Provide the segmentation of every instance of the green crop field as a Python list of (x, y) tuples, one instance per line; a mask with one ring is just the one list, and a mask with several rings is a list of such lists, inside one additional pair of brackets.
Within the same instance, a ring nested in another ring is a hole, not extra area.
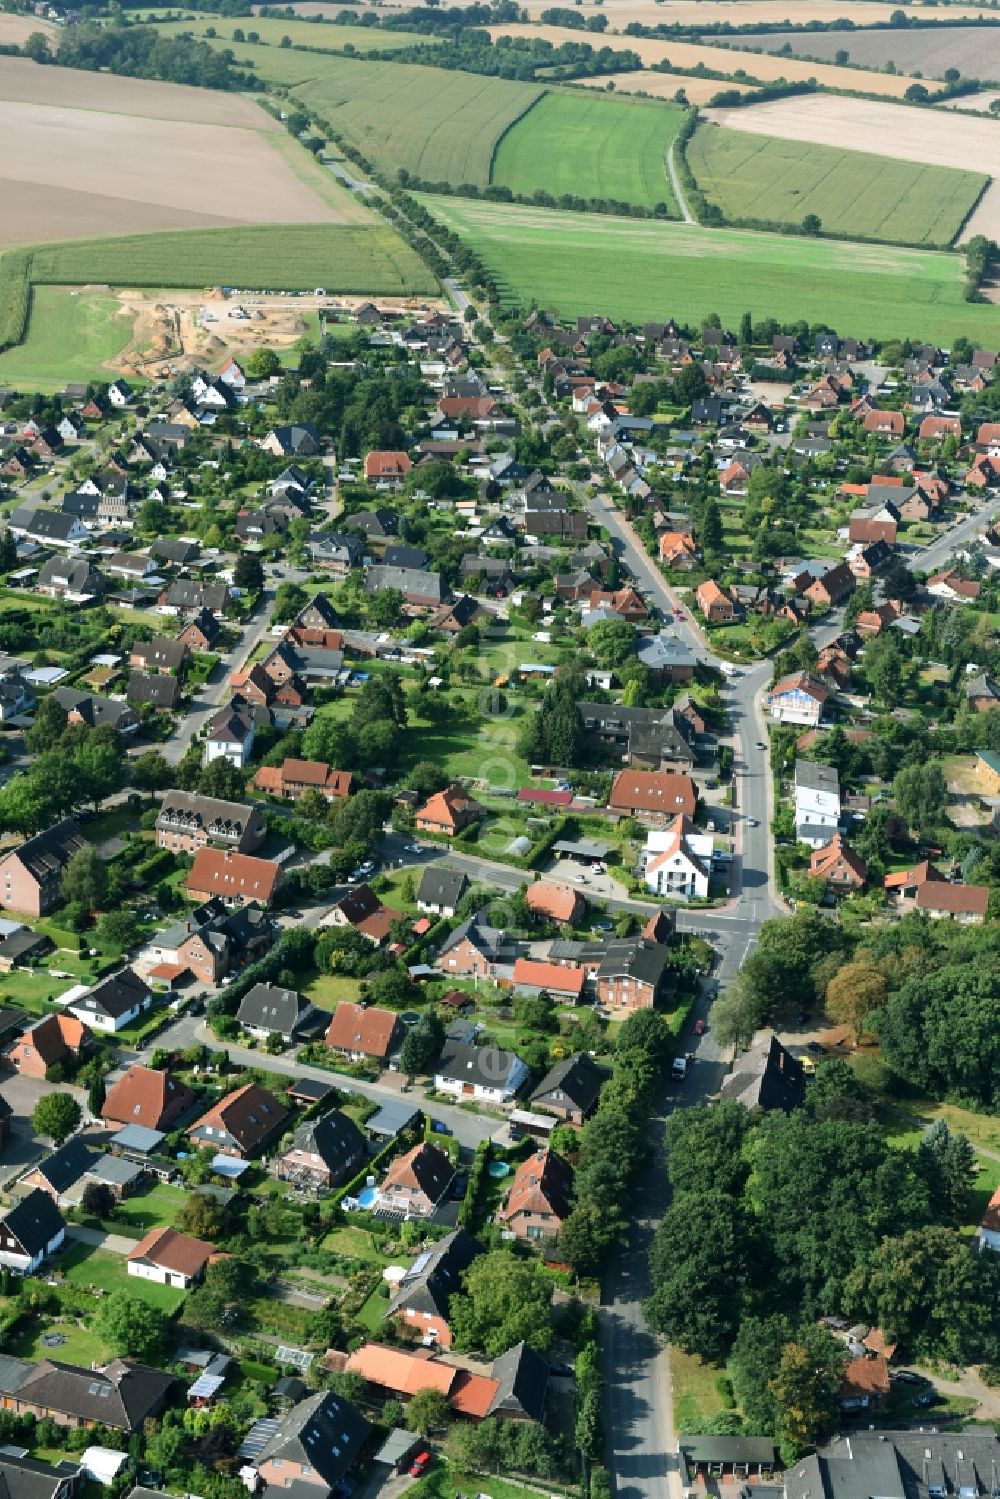
[(122, 314), (117, 298), (106, 293), (74, 297), (66, 288), (37, 287), (33, 293), (26, 341), (0, 354), (0, 384), (40, 389), (61, 388), (67, 380), (84, 381), (109, 376), (104, 366), (124, 349), (132, 336), (132, 321)]
[[(283, 37), (287, 36), (292, 46), (337, 50), (353, 47), (359, 54), (374, 50), (390, 51), (425, 42), (434, 43), (437, 38), (419, 33), (341, 24), (320, 20), (272, 18), (248, 16), (234, 20), (207, 13), (190, 19), (157, 23), (157, 29), (167, 36), (188, 33), (217, 45), (238, 47), (242, 44), (233, 40), (234, 29), (243, 31), (245, 36), (254, 31), (263, 46), (279, 47)], [(149, 17), (141, 12), (132, 12), (136, 21), (148, 23)], [(208, 30), (214, 30), (216, 37), (205, 36)]]
[(662, 203), (674, 217), (679, 215), (668, 177), (665, 156), (684, 116), (679, 106), (618, 98), (599, 93), (589, 94), (549, 93), (542, 97), (502, 138), (495, 154), (492, 181), (524, 196), (543, 189), (557, 198), (564, 194), (590, 199), (610, 199), (650, 208)]
[(323, 71), (294, 90), (294, 96), (353, 144), (378, 167), (390, 173), (403, 169), (426, 181), (487, 186), (497, 140), (543, 92), (535, 85), (453, 71), (383, 62), (364, 62), (332, 57), (323, 59)]
[(196, 287), (222, 284), (252, 289), (310, 289), (320, 286), (331, 292), (395, 295), (431, 293), (436, 289), (433, 277), (412, 250), (388, 226), (271, 225), (173, 232), (71, 242), (39, 247), (30, 252), (29, 276), (33, 285), (105, 283), (129, 287)]
[(799, 225), (806, 214), (818, 214), (825, 231), (848, 238), (857, 235), (886, 242), (944, 247), (952, 242), (988, 180), (980, 173), (894, 160), (861, 152), (735, 131), (711, 124), (701, 125), (686, 149), (688, 164), (705, 197), (731, 221), (754, 219)]
[(729, 326), (738, 324), (743, 311), (787, 322), (803, 319), (878, 338), (913, 336), (947, 345), (961, 334), (984, 346), (1000, 337), (1000, 307), (963, 301), (964, 260), (954, 254), (790, 237), (736, 230), (707, 230), (698, 226), (583, 215), (423, 195), (426, 207), (465, 239), (497, 277), (509, 303), (526, 305), (533, 299), (567, 317), (602, 312), (614, 318), (638, 321), (672, 316), (694, 323), (714, 310)]

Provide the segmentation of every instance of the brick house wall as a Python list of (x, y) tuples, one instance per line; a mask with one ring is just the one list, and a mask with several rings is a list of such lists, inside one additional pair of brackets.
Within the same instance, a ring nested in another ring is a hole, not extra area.
[(441, 960), (442, 971), (450, 974), (490, 976), (492, 971), (490, 963), (470, 941), (464, 940), (446, 953)]
[(622, 1009), (630, 1010), (653, 1007), (654, 993), (652, 986), (629, 976), (623, 976), (619, 979), (598, 978), (597, 986), (600, 1003)]
[(268, 1459), (260, 1464), (257, 1471), (267, 1486), (287, 1487), (296, 1482), (310, 1483), (326, 1491), (328, 1486), (319, 1474), (313, 1469), (289, 1459)]
[(447, 1349), (452, 1346), (453, 1334), (445, 1319), (434, 1313), (425, 1313), (413, 1311), (403, 1308), (393, 1319), (415, 1333), (421, 1340), (426, 1336), (433, 1335), (439, 1347)]
[(58, 874), (52, 879), (45, 881), (42, 886), (26, 868), (15, 851), (0, 862), (0, 905), (4, 909), (16, 911), (36, 918), (46, 914), (56, 907), (60, 898), (61, 880)]

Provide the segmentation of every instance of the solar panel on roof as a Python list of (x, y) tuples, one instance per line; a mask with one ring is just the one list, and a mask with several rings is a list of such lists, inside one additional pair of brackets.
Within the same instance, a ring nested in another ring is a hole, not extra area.
[(424, 1252), (418, 1256), (411, 1268), (409, 1273), (413, 1275), (422, 1273), (433, 1257), (431, 1252)]

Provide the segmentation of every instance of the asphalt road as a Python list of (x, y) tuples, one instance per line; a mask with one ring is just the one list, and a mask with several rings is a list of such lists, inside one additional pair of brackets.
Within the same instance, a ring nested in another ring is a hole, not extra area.
[[(230, 1042), (221, 1046), (235, 1064), (247, 1067), (259, 1067), (296, 1078), (305, 1077), (323, 1081), (381, 1103), (391, 1100), (398, 1101), (401, 1096), (400, 1088), (344, 1077), (325, 1069), (298, 1063), (292, 1058), (250, 1049)], [(426, 1101), (417, 1088), (406, 1096), (429, 1117), (443, 1122), (463, 1147), (473, 1150), (482, 1140), (490, 1138), (501, 1127), (502, 1121), (467, 1111), (452, 1105)], [(199, 1016), (182, 1014), (173, 1025), (155, 1037), (153, 1046), (181, 1050), (201, 1042), (217, 1050), (221, 1045)]]
[(162, 752), (169, 763), (175, 764), (183, 757), (193, 740), (199, 736), (210, 718), (230, 695), (229, 678), (254, 651), (270, 625), (270, 616), (274, 601), (274, 588), (268, 585), (264, 591), (263, 598), (249, 622), (241, 628), (236, 645), (230, 652), (222, 656), (210, 679), (193, 700), (175, 732), (162, 746)]
[(977, 501), (972, 512), (927, 546), (906, 549), (907, 560), (921, 571), (931, 573), (940, 570), (957, 551), (965, 547), (985, 529), (997, 507), (996, 496), (989, 496)]

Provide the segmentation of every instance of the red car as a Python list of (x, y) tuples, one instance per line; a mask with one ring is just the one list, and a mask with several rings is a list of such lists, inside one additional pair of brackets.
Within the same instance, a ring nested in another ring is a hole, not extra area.
[(693, 1029), (696, 1035), (702, 1035), (706, 1029), (706, 1024), (704, 1020), (700, 1018), (695, 1021)]
[(422, 1476), (429, 1466), (432, 1460), (430, 1451), (422, 1450), (416, 1457), (410, 1466), (408, 1471), (411, 1476), (418, 1477)]

